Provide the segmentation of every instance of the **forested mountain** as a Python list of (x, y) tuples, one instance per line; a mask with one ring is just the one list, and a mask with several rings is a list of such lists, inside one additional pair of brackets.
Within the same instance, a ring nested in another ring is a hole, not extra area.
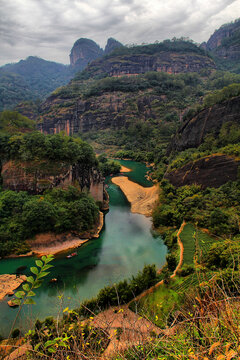
[(76, 74), (71, 83), (56, 90), (46, 101), (41, 104), (37, 113), (33, 111), (31, 117), (37, 120), (39, 129), (46, 133), (52, 133), (64, 131), (68, 134), (79, 134), (90, 141), (99, 149), (109, 148), (133, 151), (135, 158), (142, 159), (146, 156), (149, 161), (153, 160), (153, 154), (156, 148), (166, 147), (167, 143), (186, 113), (191, 107), (197, 103), (201, 104), (204, 95), (211, 91), (219, 89), (227, 85), (240, 82), (240, 76), (226, 72), (216, 71), (214, 62), (206, 53), (190, 41), (175, 40), (158, 44), (138, 46), (131, 48), (122, 47), (114, 50), (111, 54), (93, 62), (84, 70)]
[(17, 63), (9, 64), (0, 67), (0, 111), (4, 109), (11, 109), (18, 104), (25, 101), (31, 101), (42, 100), (58, 87), (67, 84), (77, 71), (83, 70), (91, 61), (106, 54), (110, 53), (116, 48), (122, 46), (122, 44), (113, 38), (108, 39), (105, 50), (101, 49), (95, 42), (89, 39), (81, 38), (75, 42), (70, 54), (70, 65), (65, 65), (42, 59), (38, 57), (30, 56), (26, 59), (22, 60)]
[(0, 67), (0, 110), (7, 109), (11, 109), (19, 103), (25, 101), (43, 99), (55, 89), (60, 86), (69, 82), (69, 80), (73, 77), (74, 71), (68, 66), (49, 61), (37, 57), (30, 56), (26, 60), (22, 60), (15, 64), (8, 64)]

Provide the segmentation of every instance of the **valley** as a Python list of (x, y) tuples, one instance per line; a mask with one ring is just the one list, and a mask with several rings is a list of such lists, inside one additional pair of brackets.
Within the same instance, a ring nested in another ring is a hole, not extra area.
[[(75, 42), (70, 54), (70, 66), (59, 68), (59, 76), (54, 76), (59, 66), (31, 57), (21, 63), (6, 65), (0, 68), (0, 80), (9, 76), (25, 87), (26, 103), (17, 97), (2, 104), (0, 116), (0, 257), (0, 274), (12, 276), (27, 276), (27, 280), (11, 298), (6, 294), (0, 302), (0, 335), (7, 338), (13, 323), (19, 338), (28, 331), (27, 340), (35, 357), (75, 358), (144, 359), (184, 359), (215, 360), (236, 358), (240, 355), (239, 318), (240, 189), (239, 185), (240, 129), (239, 19), (217, 29), (208, 41), (200, 45), (187, 38), (175, 38), (149, 44), (125, 46), (113, 38), (109, 39), (104, 49), (90, 39), (80, 38)], [(42, 82), (42, 98), (36, 101), (38, 86)], [(46, 77), (35, 86), (34, 75)], [(17, 302), (17, 308), (7, 306), (10, 299)], [(0, 349), (4, 353), (4, 344), (8, 344), (9, 340), (3, 340)], [(26, 72), (26, 64), (36, 64)], [(49, 260), (54, 267), (45, 267)], [(35, 306), (29, 297), (36, 297)], [(17, 74), (7, 72), (14, 68)]]

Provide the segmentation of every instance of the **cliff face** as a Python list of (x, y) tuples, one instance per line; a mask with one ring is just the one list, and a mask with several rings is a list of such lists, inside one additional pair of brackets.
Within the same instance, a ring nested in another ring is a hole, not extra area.
[(71, 66), (76, 67), (80, 70), (81, 70), (87, 66), (89, 62), (98, 58), (102, 56), (103, 55), (103, 51), (98, 44), (97, 44), (92, 40), (85, 38), (79, 38), (74, 44), (70, 54), (70, 62)]
[(174, 186), (178, 187), (186, 185), (195, 184), (201, 185), (203, 188), (210, 187), (218, 187), (224, 184), (229, 181), (236, 181), (238, 173), (238, 167), (240, 162), (229, 156), (223, 155), (211, 155), (198, 160), (194, 162), (191, 162), (182, 167), (181, 168), (166, 174), (165, 178), (169, 180)]
[(145, 119), (150, 118), (155, 119), (157, 116), (157, 110), (156, 106), (159, 104), (163, 104), (167, 101), (164, 96), (150, 95), (146, 96), (144, 95), (136, 97), (136, 95), (129, 93), (113, 92), (115, 93), (104, 93), (100, 96), (96, 97), (92, 97), (86, 100), (77, 99), (74, 105), (65, 108), (60, 106), (58, 112), (55, 111), (54, 116), (51, 110), (65, 101), (56, 97), (46, 101), (42, 110), (44, 113), (44, 121), (39, 123), (38, 127), (42, 132), (52, 134), (64, 131), (69, 135), (80, 132), (86, 132), (92, 130), (103, 130), (108, 128), (119, 129), (124, 126), (127, 126), (134, 119)]
[(216, 137), (218, 135), (223, 124), (227, 122), (232, 122), (240, 124), (240, 96), (233, 98), (228, 100), (220, 104), (216, 104), (209, 108), (203, 110), (190, 120), (186, 121), (178, 131), (172, 142), (169, 147), (168, 151), (169, 153), (173, 150), (181, 151), (193, 147), (197, 147), (203, 142), (206, 135), (211, 134)]
[(213, 60), (208, 57), (194, 53), (187, 54), (174, 52), (165, 51), (154, 55), (141, 54), (139, 55), (130, 55), (116, 56), (109, 58), (96, 60), (90, 64), (87, 70), (94, 75), (103, 74), (108, 74), (108, 76), (117, 76), (143, 74), (150, 71), (165, 72), (172, 74), (192, 72), (198, 72), (202, 69), (214, 69), (215, 67)]
[(90, 191), (95, 200), (103, 202), (104, 198), (104, 181), (97, 169), (89, 168), (89, 166), (78, 163), (72, 166), (71, 166), (66, 163), (59, 163), (47, 161), (34, 161), (26, 163), (14, 161), (9, 161), (3, 164), (1, 175), (4, 189), (8, 189), (16, 191), (26, 191), (31, 194), (42, 194), (47, 189), (58, 187), (66, 188), (70, 185), (76, 185), (80, 187), (82, 191)]
[(74, 44), (71, 50), (70, 57), (70, 63), (73, 68), (77, 68), (77, 70), (83, 70), (90, 62), (110, 53), (115, 49), (120, 47), (123, 46), (120, 42), (112, 38), (109, 38), (106, 45), (104, 50), (96, 43), (92, 40), (85, 38), (79, 38)]
[(227, 59), (232, 60), (240, 60), (240, 18), (233, 23), (228, 24), (224, 25), (214, 32), (214, 33), (205, 44), (202, 44), (206, 50), (212, 51), (216, 56)]

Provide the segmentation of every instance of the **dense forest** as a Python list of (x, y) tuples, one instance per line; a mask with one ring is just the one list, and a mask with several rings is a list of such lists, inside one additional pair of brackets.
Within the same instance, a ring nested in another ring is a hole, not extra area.
[[(93, 198), (79, 187), (71, 186), (67, 189), (55, 188), (47, 190), (41, 194), (30, 194), (26, 191), (17, 192), (1, 188), (0, 195), (0, 257), (12, 253), (21, 254), (31, 250), (24, 240), (32, 238), (38, 233), (51, 231), (57, 233), (62, 233), (70, 231), (75, 231), (82, 233), (94, 227), (98, 220), (99, 214), (99, 208)], [(79, 138), (68, 137), (63, 134), (51, 135), (44, 135), (34, 130), (36, 123), (14, 111), (5, 111), (0, 114), (0, 143), (1, 165), (5, 164), (10, 161), (20, 165), (27, 164), (26, 171), (33, 176), (41, 176), (38, 174), (52, 174), (55, 170), (58, 175), (60, 170), (72, 165), (78, 166), (85, 169), (100, 168), (104, 176), (119, 172), (121, 166), (103, 156), (97, 160), (91, 146)]]

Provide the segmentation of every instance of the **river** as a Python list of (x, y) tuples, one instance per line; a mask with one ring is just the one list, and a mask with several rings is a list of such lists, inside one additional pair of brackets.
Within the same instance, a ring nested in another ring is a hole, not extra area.
[[(110, 210), (105, 216), (105, 224), (99, 238), (89, 241), (77, 250), (78, 256), (66, 260), (66, 254), (57, 256), (52, 263), (54, 266), (51, 270), (51, 274), (47, 277), (41, 287), (37, 290), (35, 300), (37, 304), (32, 306), (24, 306), (16, 326), (24, 331), (31, 327), (37, 318), (42, 319), (48, 316), (62, 315), (62, 311), (64, 307), (75, 308), (84, 300), (95, 296), (101, 288), (105, 286), (136, 274), (146, 264), (156, 264), (158, 268), (164, 264), (167, 251), (162, 239), (151, 231), (152, 224), (151, 219), (139, 214), (131, 214), (130, 205), (119, 187), (111, 183), (111, 179), (106, 179), (110, 201)], [(6, 259), (0, 260), (0, 274), (14, 274), (19, 266), (28, 266), (23, 273), (29, 275), (29, 269), (34, 263), (34, 257), (23, 257), (25, 258)], [(7, 301), (11, 298), (7, 297), (0, 303), (0, 335), (7, 336), (18, 309), (9, 308)], [(131, 168), (132, 172), (124, 174), (131, 180), (137, 182), (145, 187), (153, 185), (145, 177), (147, 169), (144, 164), (128, 161), (121, 161), (122, 165)], [(50, 278), (58, 278), (58, 283), (49, 283)]]

